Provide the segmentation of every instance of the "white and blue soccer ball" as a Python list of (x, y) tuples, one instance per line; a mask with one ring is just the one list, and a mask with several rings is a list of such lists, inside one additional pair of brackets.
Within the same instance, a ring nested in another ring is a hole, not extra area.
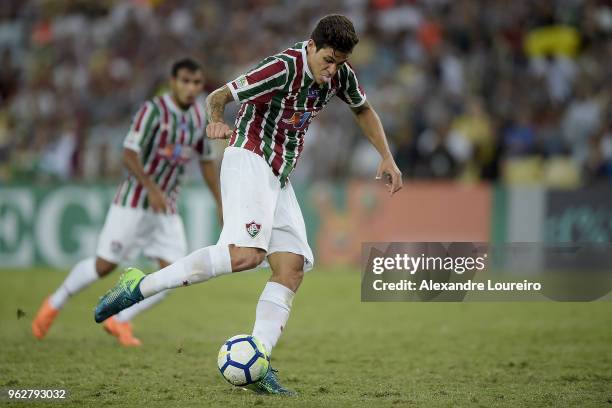
[(218, 356), (218, 368), (225, 379), (230, 383), (237, 386), (245, 386), (256, 382), (263, 378), (267, 373), (269, 368), (269, 358), (265, 349), (260, 342), (254, 336), (243, 334), (230, 337), (221, 347)]

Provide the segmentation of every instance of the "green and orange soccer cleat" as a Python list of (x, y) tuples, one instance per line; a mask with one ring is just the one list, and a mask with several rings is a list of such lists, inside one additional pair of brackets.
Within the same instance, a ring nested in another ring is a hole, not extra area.
[(118, 283), (101, 297), (95, 309), (94, 317), (96, 322), (100, 323), (123, 310), (144, 299), (139, 288), (140, 283), (145, 276), (142, 271), (136, 268), (127, 268), (125, 272), (120, 277)]

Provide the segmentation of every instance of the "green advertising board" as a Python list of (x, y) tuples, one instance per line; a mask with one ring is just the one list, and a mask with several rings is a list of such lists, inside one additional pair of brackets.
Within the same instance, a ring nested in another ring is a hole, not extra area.
[[(98, 235), (104, 222), (109, 205), (115, 193), (115, 186), (101, 185), (72, 185), (48, 187), (23, 186), (0, 187), (0, 267), (26, 267), (34, 265), (48, 265), (60, 268), (68, 267), (84, 257), (92, 256), (95, 252)], [(213, 200), (205, 187), (186, 187), (181, 193), (180, 211), (184, 218), (188, 242), (191, 250), (215, 242), (219, 232)]]

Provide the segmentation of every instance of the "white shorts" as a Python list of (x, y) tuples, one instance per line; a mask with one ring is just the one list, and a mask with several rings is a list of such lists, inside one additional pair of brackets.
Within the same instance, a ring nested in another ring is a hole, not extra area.
[[(226, 147), (220, 173), (224, 224), (218, 244), (233, 244), (240, 247), (254, 247), (263, 249), (269, 254), (277, 252), (289, 252), (304, 256), (304, 272), (312, 269), (314, 262), (312, 251), (308, 244), (305, 225), (301, 211), (291, 184), (287, 183), (282, 189), (279, 181), (263, 158), (248, 150), (234, 147)], [(269, 266), (265, 260), (260, 267)]]
[(113, 204), (110, 208), (106, 218), (105, 223), (99, 238), (96, 255), (101, 258), (114, 263), (135, 259), (142, 250), (145, 256), (154, 259), (161, 259), (171, 263), (185, 256), (187, 251), (187, 246), (183, 222), (178, 214), (158, 214), (140, 209), (123, 207)]

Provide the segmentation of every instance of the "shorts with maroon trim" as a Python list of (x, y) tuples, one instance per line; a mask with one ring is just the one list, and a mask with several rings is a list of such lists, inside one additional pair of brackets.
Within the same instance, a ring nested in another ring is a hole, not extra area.
[[(264, 249), (268, 255), (277, 252), (290, 252), (304, 256), (304, 272), (312, 269), (314, 262), (313, 253), (307, 241), (305, 223), (293, 189), (290, 183), (281, 188), (281, 184), (264, 158), (246, 149), (234, 147), (226, 147), (220, 173), (224, 225), (218, 244), (233, 244), (239, 247), (254, 247)], [(265, 260), (260, 267), (269, 266)]]
[(96, 255), (110, 262), (118, 263), (135, 259), (142, 251), (145, 256), (154, 259), (160, 259), (171, 263), (185, 256), (187, 251), (187, 245), (183, 222), (178, 214), (162, 214), (138, 208), (123, 207), (112, 203), (107, 215), (103, 229), (99, 237)]

